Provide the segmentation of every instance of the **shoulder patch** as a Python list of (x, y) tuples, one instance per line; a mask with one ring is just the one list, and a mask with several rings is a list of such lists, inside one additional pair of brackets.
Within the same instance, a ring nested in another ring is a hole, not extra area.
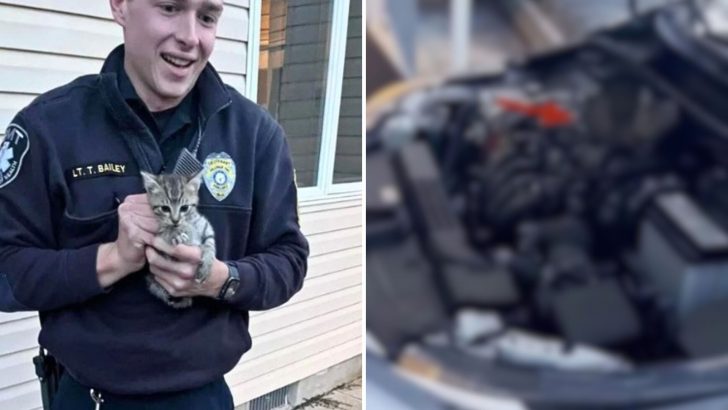
[(22, 162), (29, 149), (30, 142), (26, 131), (18, 125), (13, 123), (7, 128), (5, 137), (0, 144), (0, 189), (11, 183), (17, 176), (22, 166)]

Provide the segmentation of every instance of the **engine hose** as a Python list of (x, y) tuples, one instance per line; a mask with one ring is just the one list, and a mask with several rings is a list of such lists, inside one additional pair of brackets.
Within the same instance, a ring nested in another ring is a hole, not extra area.
[(530, 175), (521, 175), (513, 178), (510, 183), (498, 191), (492, 199), (488, 202), (487, 213), (491, 222), (500, 226), (506, 226), (511, 224), (514, 217), (525, 212), (525, 211), (538, 205), (538, 199), (541, 195), (541, 189), (535, 190), (532, 187), (539, 182), (536, 176)]
[(518, 175), (526, 173), (533, 174), (538, 172), (538, 163), (531, 158), (516, 157), (513, 159), (508, 159), (492, 164), (487, 168), (483, 182), (489, 191), (495, 191), (504, 185), (508, 184), (510, 179)]

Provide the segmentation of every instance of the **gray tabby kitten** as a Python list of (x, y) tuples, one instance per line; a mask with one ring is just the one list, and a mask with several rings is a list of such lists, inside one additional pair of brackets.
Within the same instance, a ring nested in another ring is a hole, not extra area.
[[(197, 211), (198, 193), (202, 179), (202, 171), (192, 176), (169, 174), (154, 175), (141, 171), (149, 203), (159, 221), (159, 229), (158, 236), (173, 246), (180, 244), (200, 246), (202, 251), (202, 259), (195, 276), (195, 281), (200, 284), (208, 278), (215, 255), (216, 248), (213, 228), (207, 219)], [(185, 308), (192, 305), (192, 297), (173, 297), (149, 274), (146, 278), (149, 291), (174, 308)]]

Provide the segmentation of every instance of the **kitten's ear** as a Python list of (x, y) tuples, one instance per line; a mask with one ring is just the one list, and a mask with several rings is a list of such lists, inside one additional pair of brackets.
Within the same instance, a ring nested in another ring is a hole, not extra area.
[(196, 192), (198, 191), (201, 185), (202, 181), (202, 176), (204, 172), (204, 169), (195, 174), (190, 176), (188, 180), (187, 185)]
[(148, 173), (144, 171), (140, 171), (142, 176), (145, 189), (147, 192), (160, 191), (161, 187), (155, 175)]

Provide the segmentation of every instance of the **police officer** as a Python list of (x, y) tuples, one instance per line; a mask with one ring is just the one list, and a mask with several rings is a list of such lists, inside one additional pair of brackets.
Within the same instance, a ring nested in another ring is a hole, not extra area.
[[(124, 44), (111, 52), (99, 74), (85, 76), (39, 97), (18, 113), (7, 130), (0, 151), (0, 311), (39, 310), (43, 319), (39, 340), (66, 368), (53, 406), (54, 410), (115, 409), (233, 409), (232, 395), (223, 377), (251, 346), (248, 311), (269, 309), (282, 304), (301, 288), (307, 267), (308, 245), (300, 230), (296, 207), (297, 197), (290, 154), (281, 128), (266, 112), (223, 83), (209, 61), (223, 7), (223, 0), (109, 0), (114, 19), (124, 30)], [(199, 247), (180, 245), (173, 247), (155, 238), (158, 225), (145, 196), (139, 172), (170, 172), (185, 147), (205, 166), (199, 209), (210, 221), (216, 233), (217, 253), (209, 279), (199, 285), (192, 279), (202, 256)], [(193, 297), (195, 303), (185, 310), (170, 307), (147, 291), (144, 277), (150, 273), (172, 296)]]

